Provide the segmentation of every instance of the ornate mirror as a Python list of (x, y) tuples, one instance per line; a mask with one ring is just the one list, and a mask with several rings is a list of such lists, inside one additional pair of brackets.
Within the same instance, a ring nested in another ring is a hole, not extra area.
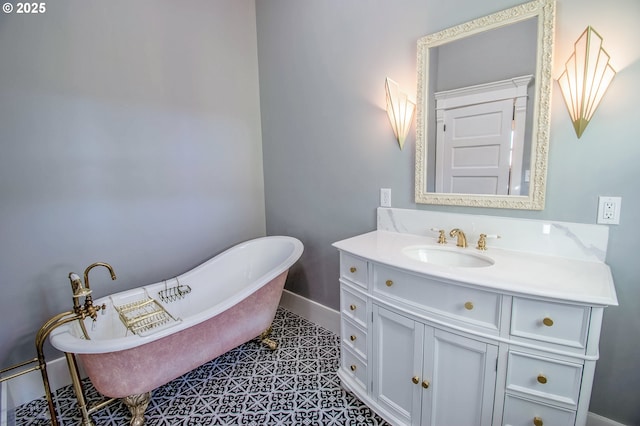
[(425, 36), (418, 41), (418, 75), (415, 192), (416, 203), (539, 210), (544, 208), (549, 137), (552, 58), (555, 12), (554, 0), (536, 0)]

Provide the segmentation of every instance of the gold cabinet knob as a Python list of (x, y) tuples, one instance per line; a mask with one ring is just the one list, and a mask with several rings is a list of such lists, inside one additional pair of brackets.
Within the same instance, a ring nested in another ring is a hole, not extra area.
[(355, 335), (351, 335), (350, 338), (351, 341), (355, 341), (357, 337)]
[(352, 266), (351, 268), (350, 266), (350, 271), (351, 273), (355, 273), (357, 270), (357, 268)]
[(547, 379), (545, 375), (541, 374), (540, 373), (537, 377), (537, 381), (541, 384), (545, 384), (547, 383)]
[(428, 389), (430, 385), (429, 381), (425, 380), (422, 382), (422, 386), (424, 389)]
[(356, 306), (355, 304), (351, 304), (350, 306), (350, 310), (354, 311), (355, 309), (356, 311)]
[(392, 280), (388, 280), (385, 282), (386, 286), (391, 287), (393, 285), (393, 281)]
[(414, 376), (412, 379), (412, 381), (414, 384), (418, 384), (420, 380), (418, 376)]
[(547, 317), (545, 317), (542, 322), (545, 326), (549, 327), (553, 326), (554, 322), (551, 318)]
[(543, 426), (543, 422), (542, 418), (538, 417), (534, 417), (533, 422), (534, 426)]
[(474, 306), (472, 302), (470, 301), (469, 301), (464, 304), (465, 309), (469, 310), (473, 310)]
[(357, 368), (357, 366), (355, 365), (351, 365), (350, 367), (351, 371), (355, 372)]

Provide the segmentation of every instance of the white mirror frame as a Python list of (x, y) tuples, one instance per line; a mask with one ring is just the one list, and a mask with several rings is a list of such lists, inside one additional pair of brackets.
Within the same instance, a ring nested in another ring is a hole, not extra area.
[[(555, 22), (555, 0), (535, 0), (530, 2), (467, 22), (423, 37), (418, 40), (417, 59), (417, 108), (415, 176), (415, 203), (515, 209), (544, 210), (546, 183), (551, 105), (552, 66)], [(429, 48), (434, 47), (478, 33), (534, 17), (538, 17), (538, 29), (537, 56), (535, 80), (535, 96), (532, 135), (530, 187), (528, 196), (500, 195), (483, 195), (427, 192), (427, 108), (424, 101), (428, 99), (429, 63)]]

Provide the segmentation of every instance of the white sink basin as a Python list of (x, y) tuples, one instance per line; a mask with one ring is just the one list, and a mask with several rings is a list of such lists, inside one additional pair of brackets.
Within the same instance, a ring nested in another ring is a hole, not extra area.
[(470, 250), (468, 249), (458, 249), (441, 247), (427, 246), (410, 246), (403, 249), (403, 254), (410, 258), (421, 262), (444, 266), (457, 267), (487, 267), (493, 265), (494, 261), (489, 257), (469, 252), (464, 252), (459, 250)]

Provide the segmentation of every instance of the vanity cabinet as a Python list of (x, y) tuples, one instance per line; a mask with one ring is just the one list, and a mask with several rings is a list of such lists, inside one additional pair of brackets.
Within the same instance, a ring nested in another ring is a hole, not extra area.
[(602, 306), (548, 298), (524, 292), (503, 291), (396, 267), (340, 250), (341, 323), (341, 364), (338, 373), (344, 387), (352, 392), (381, 416), (394, 425), (465, 426), (469, 425), (494, 426), (584, 426), (586, 422), (603, 310)]

